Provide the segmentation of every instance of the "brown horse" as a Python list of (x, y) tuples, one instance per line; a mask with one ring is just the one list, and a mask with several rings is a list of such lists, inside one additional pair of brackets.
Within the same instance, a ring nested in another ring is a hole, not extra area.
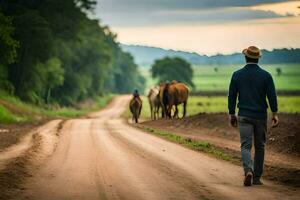
[(178, 83), (175, 81), (170, 82), (172, 83), (162, 84), (160, 86), (160, 98), (163, 106), (164, 112), (167, 116), (171, 118), (171, 112), (174, 105), (175, 107), (175, 111), (173, 117), (178, 117), (178, 105), (183, 103), (183, 117), (185, 117), (186, 113), (186, 108), (189, 92), (189, 90), (187, 86), (183, 83)]
[(142, 100), (138, 97), (133, 97), (130, 102), (129, 104), (130, 110), (133, 116), (132, 117), (132, 121), (135, 120), (135, 123), (138, 123), (138, 120), (141, 113), (142, 105)]

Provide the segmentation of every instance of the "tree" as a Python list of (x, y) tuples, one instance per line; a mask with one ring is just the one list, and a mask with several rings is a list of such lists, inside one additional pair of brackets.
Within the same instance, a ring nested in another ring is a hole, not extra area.
[(4, 65), (10, 64), (14, 62), (15, 62), (17, 55), (17, 48), (19, 47), (19, 43), (13, 38), (14, 29), (15, 30), (12, 25), (12, 18), (6, 16), (0, 12), (0, 63)]
[[(131, 55), (122, 51), (119, 44), (116, 40), (116, 35), (110, 31), (109, 27), (99, 25), (100, 21), (88, 18), (88, 13), (93, 11), (97, 0), (10, 0), (0, 0), (0, 9), (9, 19), (0, 16), (0, 43), (1, 47), (0, 52), (0, 61), (7, 59), (5, 67), (0, 66), (1, 78), (2, 76), (2, 71), (8, 71), (8, 75), (2, 79), (11, 83), (15, 89), (15, 94), (23, 100), (35, 103), (54, 102), (63, 105), (71, 105), (89, 98), (94, 98), (107, 92), (124, 93), (130, 92), (135, 88), (143, 89), (145, 81), (138, 71), (138, 68)], [(15, 41), (18, 41), (20, 45), (17, 49)]]
[(165, 57), (165, 58), (157, 60), (155, 62), (151, 69), (153, 79), (154, 78), (158, 78), (159, 82), (163, 82), (167, 81), (176, 80), (180, 82), (183, 82), (193, 87), (194, 87), (194, 85), (192, 81), (193, 75), (193, 70), (191, 66), (188, 62), (181, 58), (175, 57), (176, 58)]
[(17, 55), (17, 48), (19, 47), (19, 43), (13, 38), (14, 29), (12, 25), (12, 18), (6, 16), (0, 12), (0, 88), (8, 91), (11, 92), (13, 91), (13, 87), (11, 83), (7, 80), (8, 70), (8, 65), (13, 63), (16, 61)]
[(43, 75), (45, 78), (45, 86), (46, 91), (45, 98), (45, 102), (48, 104), (50, 100), (51, 94), (51, 90), (56, 87), (62, 85), (64, 81), (64, 70), (61, 65), (61, 61), (57, 58), (50, 58), (52, 59), (48, 60), (43, 68), (45, 69), (45, 74)]
[(18, 57), (17, 61), (9, 67), (9, 76), (10, 80), (14, 85), (16, 93), (19, 96), (23, 99), (33, 102), (40, 102), (42, 97), (40, 95), (42, 84), (43, 77), (40, 74), (43, 69), (41, 69), (39, 63), (44, 63), (50, 58), (51, 54), (51, 50), (53, 42), (52, 32), (48, 23), (44, 18), (40, 16), (38, 12), (34, 10), (29, 10), (19, 15), (14, 17), (15, 32), (15, 36), (18, 41), (20, 41), (20, 47), (18, 50)]

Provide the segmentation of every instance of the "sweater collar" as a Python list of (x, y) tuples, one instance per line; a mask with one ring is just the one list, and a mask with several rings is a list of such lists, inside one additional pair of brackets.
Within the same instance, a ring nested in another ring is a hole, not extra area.
[(256, 63), (246, 63), (246, 66), (244, 67), (258, 67), (258, 64)]

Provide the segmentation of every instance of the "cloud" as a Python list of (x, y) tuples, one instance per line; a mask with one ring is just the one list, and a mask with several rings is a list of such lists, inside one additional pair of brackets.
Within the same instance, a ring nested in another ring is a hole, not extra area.
[(237, 23), (228, 23), (192, 25), (184, 24), (180, 25), (168, 26), (165, 25), (157, 27), (117, 27), (114, 29), (118, 34), (119, 41), (125, 44), (138, 44), (142, 45), (162, 47), (161, 48), (182, 50), (211, 55), (219, 53), (226, 53), (239, 52), (246, 47), (251, 45), (255, 45), (265, 49), (282, 48), (300, 48), (300, 29), (298, 28), (300, 23), (300, 17), (293, 17), (291, 18), (282, 18), (259, 20), (254, 20), (249, 22)]
[(99, 5), (96, 12), (102, 23), (109, 25), (118, 35), (118, 40), (123, 43), (132, 44), (139, 44), (192, 51), (209, 54), (222, 53), (231, 53), (254, 44), (267, 49), (286, 47), (299, 47), (300, 43), (299, 39), (300, 35), (300, 31), (299, 27), (300, 21), (299, 11), (300, 1), (278, 0), (99, 0)]
[(285, 0), (103, 0), (100, 1), (96, 12), (98, 17), (106, 24), (108, 24), (113, 27), (120, 26), (126, 26), (130, 27), (135, 26), (149, 26), (167, 24), (194, 23), (212, 23), (249, 20), (255, 19), (274, 18), (284, 17), (285, 15), (280, 14), (273, 11), (267, 10), (250, 9), (250, 6), (256, 6), (262, 4), (269, 3), (282, 2)]
[(213, 8), (234, 7), (238, 7), (253, 6), (261, 4), (275, 3), (282, 2), (286, 2), (290, 0), (103, 0), (99, 1), (99, 7), (102, 12), (106, 10), (110, 12), (131, 12), (142, 11), (151, 12), (161, 10), (187, 9), (202, 9)]
[(147, 12), (115, 13), (113, 17), (109, 14), (102, 14), (101, 19), (106, 23), (114, 27), (117, 26), (154, 26), (168, 24), (205, 23), (218, 23), (236, 21), (241, 21), (257, 19), (276, 18), (285, 17), (285, 15), (276, 14), (275, 12), (271, 11), (254, 10), (250, 9), (242, 8), (218, 8), (220, 9), (198, 10), (188, 10), (190, 11), (183, 10), (163, 11), (151, 12)]

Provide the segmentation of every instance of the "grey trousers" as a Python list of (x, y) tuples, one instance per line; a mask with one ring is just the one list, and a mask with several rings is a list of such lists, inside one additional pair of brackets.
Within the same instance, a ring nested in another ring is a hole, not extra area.
[[(246, 117), (239, 116), (239, 120), (238, 118), (239, 124), (240, 135), (241, 149), (241, 153), (243, 164), (243, 166), (245, 174), (250, 171), (254, 173), (254, 178), (259, 178), (262, 176), (263, 170), (264, 161), (265, 147), (267, 127), (267, 120), (259, 120)], [(255, 151), (254, 160), (254, 165), (253, 163), (251, 155), (251, 151), (253, 140), (254, 142)]]

